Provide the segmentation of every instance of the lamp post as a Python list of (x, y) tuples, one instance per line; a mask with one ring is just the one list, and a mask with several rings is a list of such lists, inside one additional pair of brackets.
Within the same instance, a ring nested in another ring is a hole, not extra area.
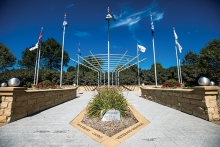
[(108, 22), (108, 89), (110, 85), (110, 68), (109, 63), (110, 61), (109, 62), (110, 58), (109, 60), (110, 48), (110, 19), (113, 19), (115, 22), (115, 20), (114, 16), (110, 13), (110, 10), (108, 6), (108, 15), (107, 13), (106, 19)]
[(61, 63), (61, 67), (60, 80), (60, 88), (62, 85), (62, 77), (63, 63), (63, 58), (64, 48), (64, 44), (65, 30), (66, 25), (67, 27), (66, 15), (65, 13), (64, 17), (63, 28), (63, 36), (62, 49), (62, 54)]

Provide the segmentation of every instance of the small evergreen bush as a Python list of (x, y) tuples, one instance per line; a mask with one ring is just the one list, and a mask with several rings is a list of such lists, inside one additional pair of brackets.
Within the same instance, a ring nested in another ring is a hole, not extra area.
[(24, 87), (29, 88), (31, 88), (32, 87), (31, 82), (26, 82), (24, 86)]
[(98, 94), (94, 96), (94, 97), (89, 103), (86, 109), (87, 111), (87, 115), (90, 117), (98, 117), (101, 119), (108, 110), (112, 109), (119, 110), (120, 112), (121, 117), (124, 117), (131, 116), (132, 112), (130, 110), (128, 106), (129, 105), (127, 100), (123, 97), (123, 95), (119, 93), (116, 89), (110, 88), (103, 88), (99, 90), (98, 89)]

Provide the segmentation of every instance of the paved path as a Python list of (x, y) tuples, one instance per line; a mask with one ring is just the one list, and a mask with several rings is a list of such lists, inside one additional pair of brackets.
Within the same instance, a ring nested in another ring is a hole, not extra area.
[[(140, 97), (139, 98), (140, 92), (136, 91), (131, 92), (124, 92), (124, 95), (135, 108), (140, 113), (151, 122), (150, 124), (126, 140), (122, 143), (117, 146), (119, 147), (174, 147), (220, 147), (220, 126), (196, 117), (156, 103), (147, 100)], [(72, 147), (101, 147), (103, 146), (92, 139), (69, 124), (85, 107), (94, 94), (94, 92), (84, 92), (80, 97), (44, 111), (32, 116), (24, 118), (1, 127), (0, 128), (0, 147)]]

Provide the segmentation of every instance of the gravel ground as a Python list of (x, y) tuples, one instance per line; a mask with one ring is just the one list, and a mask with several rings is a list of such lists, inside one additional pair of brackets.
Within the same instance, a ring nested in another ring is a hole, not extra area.
[(131, 126), (137, 123), (138, 121), (135, 117), (131, 117), (121, 118), (121, 120), (117, 121), (102, 121), (98, 119), (100, 118), (97, 118), (99, 117), (89, 118), (86, 114), (81, 122), (97, 130), (110, 137), (116, 134), (130, 126)]

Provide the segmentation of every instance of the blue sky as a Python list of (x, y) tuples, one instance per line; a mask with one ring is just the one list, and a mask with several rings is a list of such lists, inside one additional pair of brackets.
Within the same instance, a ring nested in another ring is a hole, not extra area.
[[(136, 48), (137, 42), (147, 48), (145, 53), (140, 53), (140, 59), (148, 58), (139, 66), (144, 69), (149, 69), (153, 63), (153, 57), (151, 27), (150, 14), (153, 14), (154, 31), (155, 29), (154, 39), (156, 55), (156, 61), (162, 64), (166, 68), (172, 66), (176, 66), (176, 60), (174, 42), (173, 26), (175, 27), (179, 42), (182, 48), (181, 59), (187, 51), (192, 51), (198, 53), (203, 46), (214, 38), (220, 39), (220, 0), (129, 0), (51, 0), (39, 0), (35, 1), (29, 0), (0, 0), (0, 42), (8, 47), (19, 60), (21, 56), (22, 51), (36, 43), (38, 39), (41, 27), (44, 27), (43, 34), (43, 41), (52, 37), (62, 44), (62, 25), (64, 18), (66, 12), (68, 25), (66, 29), (64, 50), (67, 51), (70, 57), (77, 60), (78, 43), (80, 42), (80, 47), (82, 56), (89, 56), (91, 50), (93, 54), (107, 54), (107, 22), (105, 18), (107, 14), (107, 7), (109, 6), (112, 13), (115, 17), (117, 21), (111, 21), (110, 40), (110, 54), (123, 54), (128, 50), (127, 55), (136, 56), (137, 53)], [(76, 65), (71, 60), (68, 65)]]

